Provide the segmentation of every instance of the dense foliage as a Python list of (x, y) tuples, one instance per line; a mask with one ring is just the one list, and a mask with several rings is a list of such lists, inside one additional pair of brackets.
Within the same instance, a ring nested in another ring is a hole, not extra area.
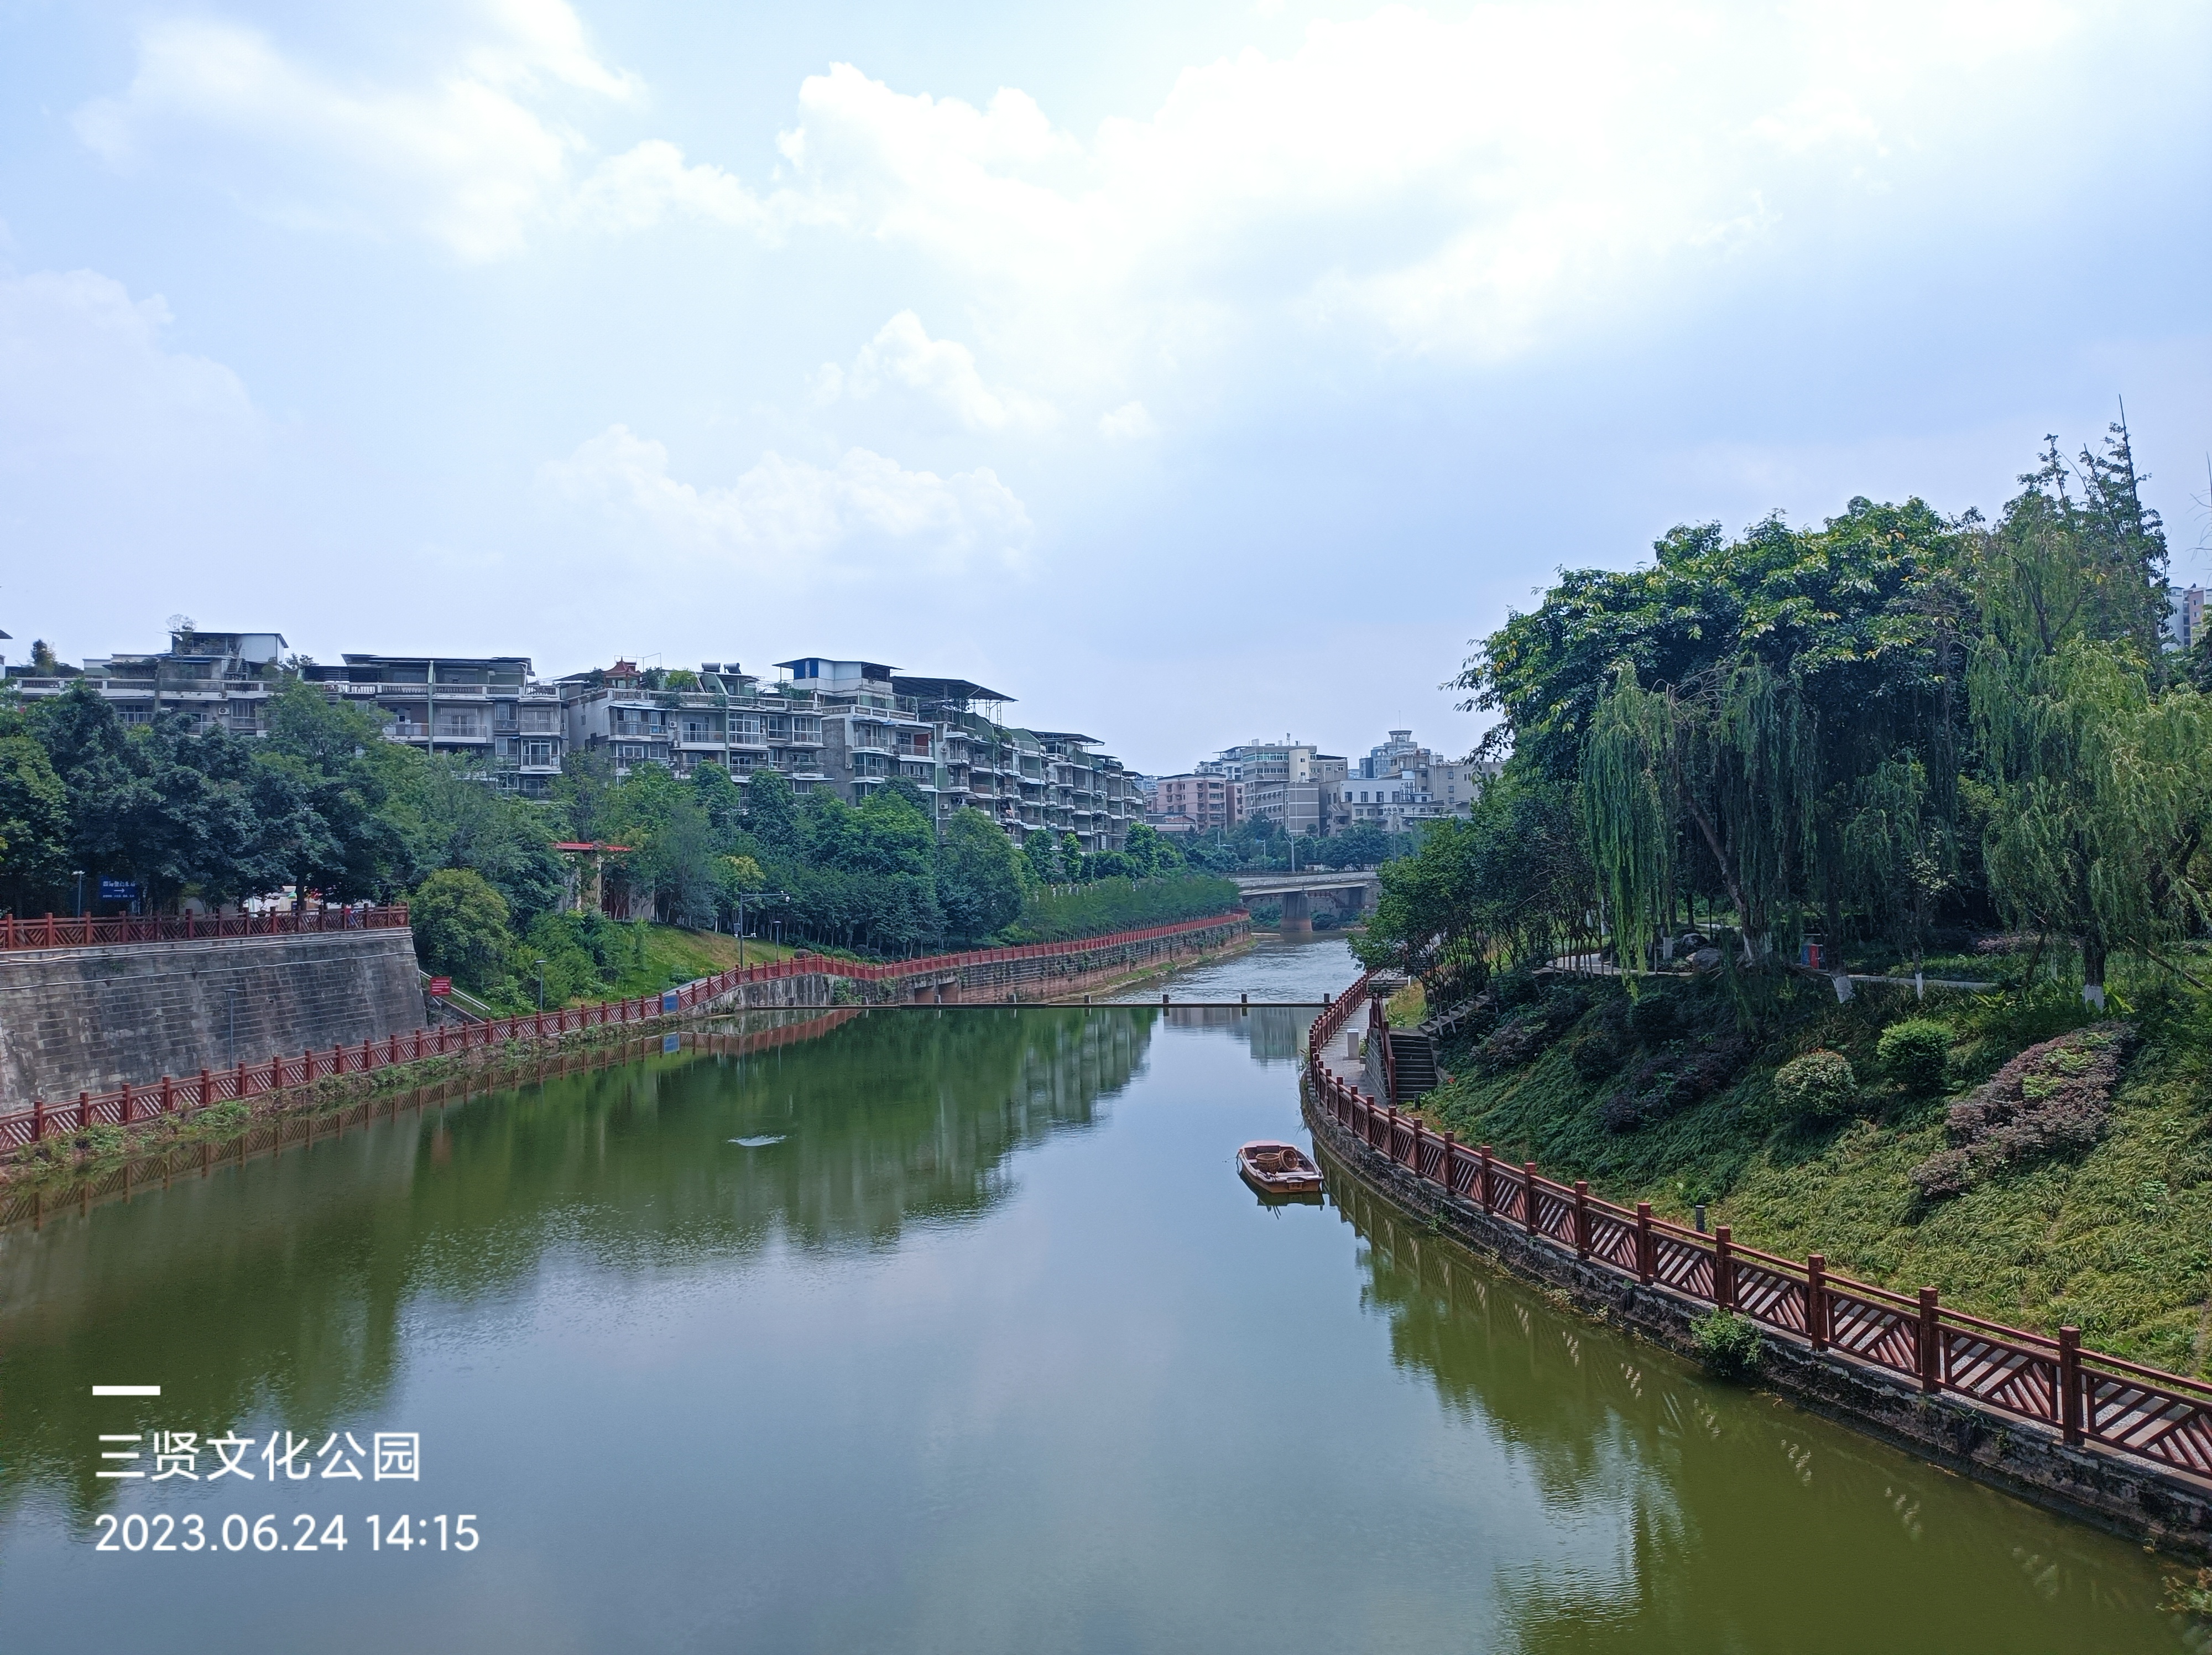
[(1227, 881), (1185, 878), (1181, 854), (1148, 826), (1132, 830), (1124, 851), (1085, 855), (1072, 837), (1033, 836), (1020, 851), (992, 820), (969, 809), (937, 830), (912, 785), (896, 782), (853, 807), (821, 791), (799, 799), (781, 773), (761, 770), (744, 782), (710, 765), (687, 779), (647, 765), (616, 782), (603, 753), (574, 755), (553, 800), (532, 801), (496, 790), (470, 763), (384, 740), (375, 718), (295, 679), (271, 699), (265, 739), (192, 729), (172, 715), (132, 728), (88, 685), (35, 703), (0, 703), (0, 900), (18, 914), (72, 910), (80, 869), (89, 903), (102, 875), (136, 881), (144, 907), (168, 910), (189, 897), (216, 906), (284, 889), (331, 901), (411, 901), (422, 963), (503, 1005), (532, 1002), (542, 978), (548, 1004), (605, 989), (643, 970), (644, 946), (574, 888), (580, 872), (555, 846), (571, 840), (611, 846), (600, 867), (613, 907), (682, 928), (775, 929), (787, 940), (895, 956), (988, 942), (1006, 934), (1053, 939), (1226, 910), (1237, 898)]
[(1006, 936), (1009, 941), (1025, 942), (1059, 940), (1225, 914), (1237, 907), (1237, 886), (1227, 879), (1195, 875), (1179, 879), (1136, 881), (1116, 878), (1081, 885), (1050, 889), (1035, 893)]
[(2212, 716), (2191, 668), (2160, 648), (2166, 549), (2157, 514), (2143, 506), (2124, 428), (2115, 426), (2103, 447), (2068, 465), (2053, 444), (1996, 522), (1861, 499), (1820, 526), (1798, 530), (1772, 517), (1731, 541), (1714, 525), (1673, 530), (1643, 569), (1568, 571), (1531, 613), (1514, 615), (1479, 648), (1457, 682), (1503, 720), (1492, 739), (1511, 756), (1468, 821), (1429, 833), (1414, 855), (1389, 867), (1364, 957), (1418, 972), (1438, 989), (1477, 986), (1498, 967), (1582, 948), (1637, 969), (1656, 964), (1690, 928), (1707, 933), (1748, 1005), (1769, 998), (1809, 938), (1917, 968), (1938, 937), (2006, 928), (2029, 940), (2040, 970), (2069, 970), (2097, 1004), (2114, 953), (2169, 964), (2212, 920)]

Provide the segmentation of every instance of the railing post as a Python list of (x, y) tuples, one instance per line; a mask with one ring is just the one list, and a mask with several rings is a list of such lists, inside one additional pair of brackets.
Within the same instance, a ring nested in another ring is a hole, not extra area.
[(1524, 1224), (1527, 1234), (1533, 1238), (1538, 1233), (1537, 1165), (1532, 1159), (1522, 1163)]
[(211, 1087), (211, 1074), (210, 1069), (204, 1067), (199, 1071), (198, 1106), (204, 1109), (210, 1104), (212, 1097)]
[(1577, 1180), (1574, 1186), (1575, 1207), (1575, 1239), (1578, 1259), (1588, 1260), (1590, 1251), (1590, 1227), (1589, 1202), (1589, 1186), (1586, 1180)]
[(173, 1078), (166, 1074), (161, 1076), (159, 1102), (159, 1112), (165, 1117), (174, 1110)]
[(1824, 1255), (1815, 1252), (1808, 1255), (1807, 1263), (1806, 1308), (1807, 1330), (1814, 1351), (1825, 1351), (1830, 1343)]
[(1647, 1201), (1637, 1203), (1636, 1214), (1637, 1231), (1636, 1249), (1637, 1273), (1642, 1284), (1647, 1287), (1653, 1285), (1656, 1276), (1656, 1243), (1652, 1230), (1651, 1206)]
[(1735, 1278), (1731, 1226), (1723, 1224), (1714, 1226), (1714, 1302), (1718, 1309), (1733, 1311), (1735, 1308)]
[(1448, 1129), (1442, 1134), (1442, 1151), (1439, 1172), (1440, 1181), (1447, 1196), (1451, 1195), (1456, 1146), (1455, 1132)]
[(2080, 1446), (2084, 1439), (2084, 1394), (2080, 1361), (2080, 1331), (2077, 1326), (2062, 1324), (2057, 1332), (2058, 1349), (2057, 1399), (2059, 1427), (2065, 1444)]
[(133, 1092), (130, 1083), (125, 1082), (121, 1089), (120, 1095), (119, 1124), (126, 1125), (132, 1124), (134, 1104)]
[(33, 1106), (33, 1140), (34, 1143), (41, 1141), (46, 1135), (46, 1105), (42, 1098), (35, 1098)]
[(1924, 1393), (1936, 1394), (1942, 1386), (1942, 1355), (1937, 1289), (1925, 1286), (1919, 1290), (1918, 1354), (1921, 1388)]
[(1492, 1146), (1485, 1144), (1479, 1147), (1477, 1153), (1477, 1192), (1480, 1203), (1487, 1215), (1492, 1214), (1494, 1209), (1492, 1168), (1493, 1152)]
[(90, 1098), (88, 1092), (81, 1091), (77, 1104), (77, 1130), (81, 1133), (86, 1131), (92, 1123)]

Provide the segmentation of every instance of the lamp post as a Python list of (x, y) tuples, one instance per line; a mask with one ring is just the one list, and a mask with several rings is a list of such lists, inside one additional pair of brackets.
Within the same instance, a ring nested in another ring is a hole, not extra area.
[(738, 966), (741, 971), (744, 966), (744, 943), (745, 934), (745, 904), (749, 899), (757, 905), (780, 905), (789, 901), (788, 894), (779, 891), (741, 893), (738, 899), (737, 930), (738, 940)]
[(537, 983), (537, 1011), (541, 1013), (544, 1008), (544, 968), (547, 962), (543, 958), (536, 958), (534, 962)]
[(76, 916), (82, 916), (84, 913), (84, 881), (87, 874), (83, 869), (74, 870), (74, 878), (76, 882), (75, 907)]

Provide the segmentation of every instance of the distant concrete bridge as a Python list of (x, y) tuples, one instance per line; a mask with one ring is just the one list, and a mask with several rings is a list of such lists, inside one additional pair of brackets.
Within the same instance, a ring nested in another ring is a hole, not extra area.
[(1232, 876), (1245, 906), (1261, 899), (1279, 900), (1282, 907), (1281, 931), (1287, 934), (1311, 933), (1311, 898), (1317, 894), (1331, 897), (1340, 917), (1355, 916), (1370, 910), (1380, 888), (1379, 875), (1367, 869), (1340, 872), (1240, 874)]

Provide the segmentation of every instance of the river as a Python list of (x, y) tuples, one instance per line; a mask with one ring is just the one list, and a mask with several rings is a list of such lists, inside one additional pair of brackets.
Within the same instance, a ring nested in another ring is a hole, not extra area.
[[(744, 1056), (685, 1049), (380, 1122), (347, 1135), (0, 1233), (0, 1628), (13, 1651), (98, 1645), (141, 1652), (2138, 1652), (2208, 1647), (2160, 1608), (2160, 1560), (1896, 1453), (1575, 1317), (1349, 1190), (1328, 1206), (1262, 1207), (1235, 1178), (1231, 1154), (1247, 1138), (1297, 1133), (1298, 1011), (1169, 1011), (1152, 1007), (876, 1011), (812, 1040)], [(1314, 999), (1357, 974), (1341, 940), (1319, 938), (1200, 968), (1164, 985), (1182, 998)], [(93, 1397), (99, 1384), (160, 1384), (159, 1399)], [(214, 1479), (214, 1439), (255, 1480)]]

